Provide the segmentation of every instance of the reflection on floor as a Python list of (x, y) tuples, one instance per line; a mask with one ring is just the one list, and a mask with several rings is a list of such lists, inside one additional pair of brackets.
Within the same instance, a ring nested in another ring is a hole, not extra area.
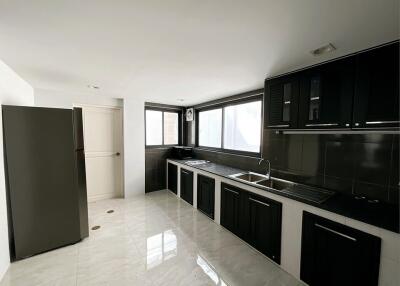
[[(101, 225), (100, 229), (90, 232), (90, 237), (79, 243), (14, 263), (10, 267), (0, 285), (55, 285), (59, 286), (70, 285), (223, 285), (263, 285), (280, 286), (303, 285), (266, 258), (220, 226), (168, 191), (160, 191), (129, 199), (117, 199), (101, 201), (89, 205), (90, 226)], [(112, 208), (114, 213), (107, 213)]]

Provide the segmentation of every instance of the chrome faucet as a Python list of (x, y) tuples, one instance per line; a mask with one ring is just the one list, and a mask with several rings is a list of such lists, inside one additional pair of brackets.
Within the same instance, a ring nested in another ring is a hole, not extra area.
[(266, 175), (268, 179), (270, 179), (271, 167), (270, 161), (267, 159), (261, 158), (259, 162), (259, 165), (261, 165), (261, 164), (264, 160), (267, 164), (267, 166), (268, 166)]

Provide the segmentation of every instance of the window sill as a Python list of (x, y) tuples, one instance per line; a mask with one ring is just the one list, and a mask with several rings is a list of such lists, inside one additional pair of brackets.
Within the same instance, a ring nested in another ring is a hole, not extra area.
[(261, 153), (257, 153), (242, 151), (228, 150), (213, 148), (209, 147), (211, 148), (206, 147), (196, 146), (197, 147), (193, 147), (193, 149), (201, 151), (212, 152), (227, 155), (239, 156), (243, 157), (247, 157), (253, 159), (260, 159), (262, 158)]

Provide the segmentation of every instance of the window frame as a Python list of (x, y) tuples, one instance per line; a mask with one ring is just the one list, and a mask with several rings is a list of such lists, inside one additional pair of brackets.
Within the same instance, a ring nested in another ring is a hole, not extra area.
[[(145, 106), (144, 116), (145, 126), (145, 148), (147, 149), (158, 148), (169, 147), (178, 146), (182, 144), (182, 111), (177, 109), (178, 108), (171, 108), (153, 107), (149, 107)], [(162, 144), (160, 145), (147, 145), (147, 125), (146, 112), (147, 110), (156, 111), (162, 112)], [(165, 111), (167, 113), (174, 113), (178, 114), (178, 143), (176, 144), (164, 144), (164, 115)]]
[[(263, 94), (256, 94), (258, 95), (250, 96), (245, 98), (241, 98), (226, 102), (219, 103), (201, 108), (195, 109), (196, 131), (196, 137), (195, 144), (196, 148), (201, 150), (212, 151), (231, 154), (239, 155), (243, 155), (253, 157), (261, 158), (261, 155), (263, 143), (263, 125), (264, 103), (264, 99)], [(248, 103), (255, 102), (257, 101), (261, 101), (260, 134), (260, 143), (258, 152), (243, 151), (237, 150), (224, 148), (224, 136), (225, 114), (225, 107), (226, 107)], [(199, 145), (199, 112), (213, 110), (215, 109), (222, 109), (222, 113), (221, 144), (221, 148), (203, 146)]]

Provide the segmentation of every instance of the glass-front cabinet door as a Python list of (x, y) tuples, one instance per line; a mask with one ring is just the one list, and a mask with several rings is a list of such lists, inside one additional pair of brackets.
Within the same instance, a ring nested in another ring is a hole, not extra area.
[(299, 85), (297, 73), (274, 79), (266, 80), (265, 85), (265, 104), (264, 108), (265, 116), (265, 127), (273, 129), (280, 129), (297, 128), (298, 104)]
[(354, 67), (352, 58), (345, 58), (309, 69), (301, 72), (300, 78), (299, 105), (299, 118), (298, 129), (336, 129), (351, 128), (352, 101), (354, 90)]

